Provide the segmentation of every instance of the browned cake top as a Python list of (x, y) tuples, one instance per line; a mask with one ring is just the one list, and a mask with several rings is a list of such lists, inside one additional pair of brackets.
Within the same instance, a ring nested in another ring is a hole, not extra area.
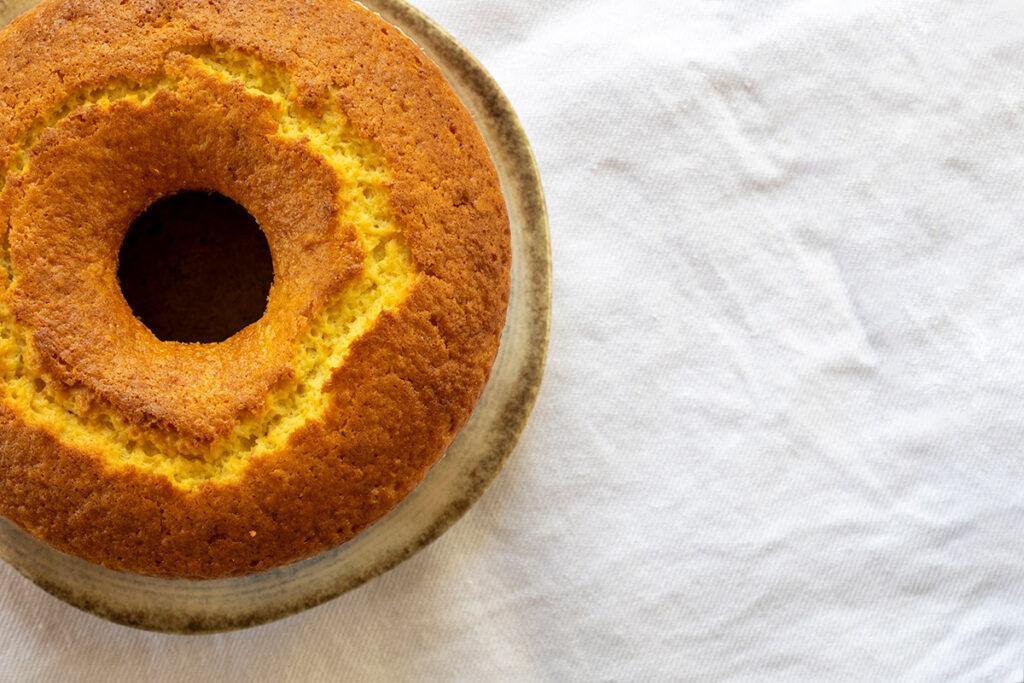
[[(0, 35), (0, 513), (63, 550), (115, 569), (170, 576), (211, 577), (253, 572), (298, 559), (349, 539), (393, 507), (419, 482), (466, 420), (487, 378), (504, 318), (509, 284), (508, 222), (496, 175), (478, 130), (436, 67), (398, 30), (349, 0), (90, 0), (42, 3)], [(154, 201), (182, 190), (217, 191), (244, 206), (267, 235), (275, 276), (263, 317), (221, 343), (193, 344), (161, 341), (133, 315), (118, 284), (118, 252), (129, 224)]]

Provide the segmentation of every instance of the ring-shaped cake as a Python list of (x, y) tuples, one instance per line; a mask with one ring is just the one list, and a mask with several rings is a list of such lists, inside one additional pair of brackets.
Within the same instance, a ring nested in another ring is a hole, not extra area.
[[(207, 578), (251, 573), (300, 559), (352, 538), (397, 504), (423, 478), (472, 411), (494, 358), (508, 300), (509, 260), (508, 219), (493, 166), (474, 123), (437, 69), (412, 42), (378, 17), (349, 0), (153, 0), (49, 2), (16, 19), (0, 39), (0, 513), (59, 549), (114, 569), (161, 576)], [(184, 190), (217, 191), (245, 207), (264, 231), (272, 253), (274, 278), (263, 317), (221, 343), (200, 344), (161, 341), (131, 312), (118, 284), (118, 252), (130, 223), (155, 201)]]

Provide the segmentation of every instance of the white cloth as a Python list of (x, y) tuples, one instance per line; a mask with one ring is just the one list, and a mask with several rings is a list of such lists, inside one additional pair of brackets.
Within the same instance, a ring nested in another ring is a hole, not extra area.
[(101, 622), (46, 595), (8, 568), (0, 569), (0, 678), (52, 680), (340, 680), (341, 676), (406, 680), (511, 680), (638, 679), (1022, 681), (1024, 672), (1024, 7), (1019, 1), (758, 0), (420, 0), (420, 5), (463, 41), (498, 78), (521, 114), (542, 168), (550, 208), (555, 262), (554, 324), (546, 382), (530, 426), (512, 460), (482, 501), (439, 541), (388, 575), (342, 598), (291, 619), (243, 632), (195, 638), (148, 634)]

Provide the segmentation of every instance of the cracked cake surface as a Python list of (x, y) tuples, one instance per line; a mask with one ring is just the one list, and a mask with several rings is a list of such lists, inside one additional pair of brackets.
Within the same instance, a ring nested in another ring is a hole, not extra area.
[[(438, 459), (473, 409), (494, 359), (509, 297), (509, 221), (493, 165), (473, 121), (439, 71), (408, 38), (369, 11), (349, 0), (90, 0), (71, 2), (46, 0), (0, 34), (0, 514), (61, 550), (117, 570), (173, 577), (211, 578), (249, 573), (295, 561), (348, 540), (402, 501)], [(185, 190), (217, 191), (246, 208), (267, 236), (275, 274), (263, 317), (223, 342), (202, 345), (161, 341), (134, 316), (117, 284), (118, 250), (131, 221), (157, 200)]]

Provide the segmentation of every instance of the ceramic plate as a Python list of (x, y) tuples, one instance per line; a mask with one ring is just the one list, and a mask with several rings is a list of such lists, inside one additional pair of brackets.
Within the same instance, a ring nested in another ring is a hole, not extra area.
[[(53, 549), (0, 517), (0, 556), (39, 586), (68, 603), (112, 621), (141, 628), (171, 632), (198, 633), (241, 628), (271, 621), (323, 603), (389, 570), (437, 538), (478, 499), (511, 452), (525, 424), (539, 388), (546, 353), (550, 306), (550, 256), (548, 230), (541, 184), (528, 142), (512, 107), (491, 77), (452, 37), (403, 0), (364, 0), (363, 4), (408, 34), (438, 65), (476, 119), (496, 163), (512, 224), (512, 284), (508, 320), (489, 383), (469, 422), (419, 487), (388, 515), (353, 540), (302, 562), (247, 577), (206, 581), (166, 580), (110, 571)], [(38, 0), (0, 0), (0, 28), (35, 4)]]

